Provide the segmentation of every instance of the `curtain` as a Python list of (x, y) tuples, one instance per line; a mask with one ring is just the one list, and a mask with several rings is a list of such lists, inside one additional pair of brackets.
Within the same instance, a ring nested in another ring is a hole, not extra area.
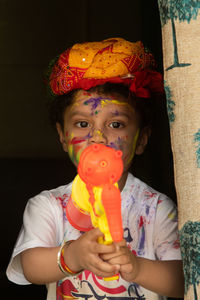
[(200, 299), (200, 193), (200, 1), (194, 0), (158, 0), (162, 32), (164, 80), (167, 103), (167, 108), (170, 127), (170, 132), (174, 164), (175, 184), (177, 196), (179, 219), (179, 229), (181, 250), (183, 261), (185, 281), (185, 299)]

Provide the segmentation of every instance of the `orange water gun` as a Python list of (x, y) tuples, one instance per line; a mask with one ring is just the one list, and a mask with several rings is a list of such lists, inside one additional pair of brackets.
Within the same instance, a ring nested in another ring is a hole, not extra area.
[(105, 236), (99, 240), (100, 243), (107, 244), (114, 242), (120, 242), (123, 238), (123, 232), (121, 210), (121, 194), (117, 182), (121, 177), (123, 170), (122, 151), (113, 149), (102, 144), (92, 144), (83, 151), (80, 157), (78, 168), (78, 174), (75, 178), (72, 185), (72, 191), (71, 196), (66, 208), (67, 217), (72, 226), (81, 231), (88, 231), (97, 226)]

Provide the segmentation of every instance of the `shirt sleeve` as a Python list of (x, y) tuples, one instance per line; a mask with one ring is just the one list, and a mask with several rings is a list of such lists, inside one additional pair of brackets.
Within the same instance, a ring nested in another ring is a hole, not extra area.
[(60, 210), (58, 205), (49, 192), (43, 192), (43, 193), (29, 200), (25, 209), (24, 214), (23, 221), (23, 225), (20, 232), (15, 246), (13, 252), (11, 259), (6, 272), (9, 280), (19, 284), (29, 284), (29, 282), (25, 279), (22, 268), (20, 258), (20, 253), (27, 249), (38, 247), (53, 247), (58, 245), (58, 225), (56, 221), (61, 217), (62, 219), (62, 213)]
[(180, 245), (178, 235), (178, 224), (177, 209), (173, 201), (164, 195), (161, 195), (158, 200), (157, 212), (156, 215), (154, 231), (154, 248), (156, 252), (156, 255), (159, 260), (181, 260)]

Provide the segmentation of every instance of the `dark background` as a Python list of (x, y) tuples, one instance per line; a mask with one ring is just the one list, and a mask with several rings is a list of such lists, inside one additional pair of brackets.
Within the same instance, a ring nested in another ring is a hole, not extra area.
[[(112, 37), (122, 37), (131, 41), (141, 40), (153, 53), (158, 63), (158, 69), (162, 72), (162, 55), (161, 30), (158, 9), (156, 0), (126, 0), (122, 1), (104, 0), (99, 1), (91, 0), (78, 0), (73, 1), (63, 0), (0, 0), (0, 95), (1, 99), (0, 124), (1, 141), (0, 145), (1, 179), (1, 190), (3, 194), (1, 198), (1, 234), (0, 279), (1, 295), (7, 295), (6, 299), (45, 299), (45, 288), (38, 286), (19, 286), (9, 282), (4, 274), (22, 223), (23, 211), (27, 201), (30, 197), (45, 189), (50, 189), (69, 182), (74, 178), (76, 172), (60, 146), (56, 133), (49, 124), (46, 106), (47, 99), (44, 86), (44, 73), (50, 60), (74, 43), (88, 41), (97, 41)], [(153, 134), (145, 154), (136, 158), (131, 170), (136, 175), (156, 189), (169, 195), (176, 202), (176, 197), (173, 180), (173, 167), (165, 100), (161, 98), (161, 101), (157, 101), (158, 114), (155, 119), (156, 123)]]

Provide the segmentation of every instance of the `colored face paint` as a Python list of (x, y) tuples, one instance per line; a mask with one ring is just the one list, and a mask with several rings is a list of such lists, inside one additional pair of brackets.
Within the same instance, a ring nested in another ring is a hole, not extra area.
[[(123, 159), (125, 170), (126, 171), (130, 165), (130, 163), (134, 156), (138, 137), (139, 135), (137, 114), (132, 106), (125, 99), (121, 98), (118, 99), (103, 95), (99, 95), (94, 93), (88, 94), (84, 92), (80, 91), (73, 103), (66, 112), (65, 119), (65, 130), (70, 133), (66, 136), (68, 154), (75, 166), (78, 166), (81, 153), (89, 144), (94, 142), (99, 143), (103, 143), (110, 147), (123, 152)], [(118, 123), (117, 125), (113, 123)]]
[(138, 129), (134, 137), (133, 143), (132, 150), (131, 154), (127, 161), (127, 165), (129, 165), (133, 159), (134, 155), (135, 155), (135, 151), (137, 143), (138, 138), (139, 136), (140, 130)]
[(103, 132), (99, 130), (95, 130), (93, 133), (93, 134), (98, 136), (101, 137), (103, 136)]
[(82, 151), (81, 150), (82, 148), (80, 144), (85, 141), (83, 138), (78, 138), (73, 136), (75, 135), (72, 133), (70, 135), (66, 134), (67, 137), (68, 153), (71, 160), (75, 165), (79, 165), (78, 164), (80, 157), (80, 155)]
[(102, 99), (101, 104), (102, 108), (103, 107), (109, 104), (113, 104), (122, 106), (126, 106), (130, 108), (132, 111), (133, 109), (133, 108), (129, 103), (120, 101), (115, 99)]
[(98, 114), (98, 112), (97, 108), (100, 106), (102, 108), (109, 104), (113, 104), (117, 105), (128, 106), (132, 109), (134, 109), (128, 103), (119, 101), (119, 100), (114, 99), (110, 98), (98, 97), (92, 97), (90, 98), (84, 102), (84, 105), (88, 105), (91, 104), (91, 115)]
[(124, 140), (122, 137), (118, 137), (116, 141), (112, 142), (109, 143), (108, 146), (116, 150), (123, 150), (123, 146)]
[(72, 132), (69, 137), (67, 132), (66, 134), (67, 138), (68, 152), (70, 158), (73, 163), (77, 166), (79, 162), (80, 158), (80, 156), (83, 150), (84, 150), (84, 146), (80, 144), (87, 142), (86, 141), (91, 137), (90, 133), (88, 134), (84, 137), (78, 138), (80, 137), (74, 137), (74, 135)]
[(70, 144), (74, 145), (79, 144), (85, 141), (85, 139), (81, 138), (74, 137), (70, 142)]
[(84, 102), (84, 105), (91, 105), (91, 114), (94, 115), (92, 114), (97, 114), (98, 112), (97, 108), (103, 104), (101, 104), (103, 100), (104, 101), (108, 98), (99, 97), (95, 98), (97, 97), (92, 97), (90, 98)]

